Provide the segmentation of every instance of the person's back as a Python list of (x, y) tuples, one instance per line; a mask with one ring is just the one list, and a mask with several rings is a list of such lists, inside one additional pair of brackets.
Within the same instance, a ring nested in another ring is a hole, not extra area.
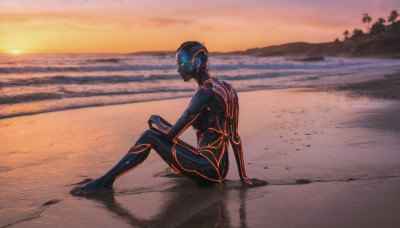
[[(196, 132), (198, 143), (197, 149), (199, 154), (207, 158), (218, 172), (219, 176), (219, 180), (225, 179), (229, 168), (228, 152), (229, 142), (230, 141), (235, 154), (240, 176), (242, 181), (250, 183), (247, 178), (244, 167), (243, 154), (241, 140), (238, 131), (238, 122), (239, 108), (238, 95), (232, 86), (224, 81), (220, 81), (210, 76), (206, 70), (203, 74), (208, 75), (201, 78), (208, 78), (198, 90), (192, 101), (196, 103), (196, 97), (212, 97), (207, 104), (204, 110), (198, 116), (192, 124)], [(202, 100), (201, 98), (197, 100)]]
[(197, 147), (198, 153), (207, 158), (218, 172), (219, 176), (219, 180), (225, 179), (229, 166), (228, 156), (227, 154), (229, 142), (230, 128), (232, 117), (231, 113), (233, 109), (232, 101), (233, 97), (231, 96), (233, 89), (230, 85), (222, 81), (220, 81), (210, 76), (210, 78), (204, 82), (202, 87), (199, 88), (196, 94), (198, 96), (208, 96), (212, 97), (209, 101), (204, 109), (192, 124), (196, 132), (198, 142)]

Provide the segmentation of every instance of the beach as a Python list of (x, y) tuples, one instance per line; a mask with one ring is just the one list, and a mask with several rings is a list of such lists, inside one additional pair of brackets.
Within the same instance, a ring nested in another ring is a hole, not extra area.
[[(90, 107), (0, 119), (1, 148), (0, 157), (0, 227), (208, 227), (400, 227), (400, 199), (398, 195), (400, 188), (400, 115), (400, 100), (393, 95), (390, 99), (367, 95), (353, 88), (345, 89), (334, 87), (323, 89), (317, 87), (250, 91), (239, 93), (240, 111), (239, 131), (243, 144), (245, 164), (248, 176), (269, 181), (267, 186), (252, 188), (244, 187), (240, 182), (233, 154), (230, 149), (230, 169), (226, 182), (209, 187), (199, 186), (185, 177), (167, 175), (171, 170), (153, 150), (143, 164), (118, 179), (114, 186), (114, 193), (85, 197), (71, 196), (70, 190), (85, 181), (101, 176), (122, 158), (142, 132), (148, 128), (147, 120), (151, 114), (158, 114), (173, 123), (183, 112), (190, 101), (190, 97), (97, 107)], [(190, 127), (181, 137), (186, 141), (195, 146), (195, 132)]]

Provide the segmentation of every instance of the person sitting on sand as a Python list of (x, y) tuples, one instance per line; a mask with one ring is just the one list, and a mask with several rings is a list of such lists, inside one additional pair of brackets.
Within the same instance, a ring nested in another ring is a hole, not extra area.
[[(176, 53), (176, 59), (178, 66), (178, 71), (185, 82), (193, 78), (198, 84), (198, 88), (188, 107), (173, 126), (158, 115), (152, 115), (148, 121), (150, 129), (145, 131), (118, 164), (103, 176), (73, 190), (70, 192), (75, 195), (84, 195), (95, 193), (112, 191), (113, 184), (119, 177), (140, 165), (147, 157), (153, 148), (169, 166), (200, 184), (212, 184), (222, 182), (227, 176), (229, 164), (228, 157), (229, 140), (234, 152), (241, 181), (248, 186), (258, 186), (268, 184), (264, 180), (248, 179), (245, 170), (241, 140), (238, 131), (238, 119), (239, 109), (237, 93), (229, 83), (215, 79), (210, 75), (206, 66), (208, 52), (205, 46), (195, 41), (188, 41), (181, 44)], [(198, 144), (196, 148), (179, 139), (179, 135), (191, 125), (195, 128)]]

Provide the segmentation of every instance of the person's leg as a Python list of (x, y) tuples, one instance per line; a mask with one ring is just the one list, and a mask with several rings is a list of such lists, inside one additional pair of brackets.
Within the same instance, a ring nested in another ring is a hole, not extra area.
[(153, 130), (146, 130), (140, 137), (135, 144), (121, 160), (113, 168), (100, 178), (96, 179), (89, 183), (71, 190), (71, 193), (75, 195), (84, 195), (94, 193), (112, 191), (112, 186), (115, 180), (124, 174), (140, 165), (147, 157), (152, 147), (155, 150), (167, 164), (199, 183), (209, 183), (208, 179), (203, 177), (212, 176), (211, 178), (217, 179), (209, 162), (205, 158), (198, 154), (196, 152), (194, 148), (182, 142), (181, 145), (175, 145), (173, 142), (162, 137), (161, 134)]
[(91, 193), (95, 193), (108, 192), (112, 191), (112, 186), (116, 179), (117, 179), (124, 174), (140, 165), (147, 157), (150, 152), (151, 145), (147, 143), (143, 143), (143, 139), (150, 136), (144, 132), (141, 136), (137, 142), (132, 146), (128, 152), (114, 167), (101, 177), (79, 187), (73, 189), (71, 192), (74, 195), (86, 195)]
[(141, 142), (151, 144), (151, 146), (160, 156), (167, 164), (175, 170), (187, 176), (195, 181), (199, 184), (211, 184), (219, 182), (220, 177), (215, 167), (207, 158), (200, 154), (198, 152), (196, 149), (187, 143), (181, 140), (177, 139), (177, 143), (175, 143), (170, 140), (166, 140), (161, 134), (157, 132), (152, 130), (148, 130), (147, 133), (150, 137), (144, 137), (145, 141)]

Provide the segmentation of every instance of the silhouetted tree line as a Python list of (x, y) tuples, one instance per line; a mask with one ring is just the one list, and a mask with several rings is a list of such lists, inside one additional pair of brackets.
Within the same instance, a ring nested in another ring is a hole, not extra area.
[[(372, 24), (370, 28), (369, 24), (372, 20), (372, 18), (367, 14), (369, 13), (364, 13), (362, 19), (362, 23), (365, 23), (367, 26), (367, 30), (365, 30), (369, 32), (364, 33), (362, 29), (355, 28), (352, 32), (350, 39), (351, 40), (356, 41), (361, 39), (359, 38), (367, 37), (371, 35), (373, 36), (381, 34), (396, 35), (400, 35), (400, 21), (397, 21), (398, 16), (399, 18), (399, 14), (396, 10), (392, 10), (394, 11), (391, 11), (389, 17), (388, 15), (387, 21), (383, 18), (382, 17), (378, 18), (376, 22)], [(348, 40), (350, 33), (347, 29), (343, 34), (345, 37), (344, 41)], [(391, 23), (386, 25), (385, 24), (385, 23)], [(337, 42), (338, 40), (339, 39), (334, 40)]]

